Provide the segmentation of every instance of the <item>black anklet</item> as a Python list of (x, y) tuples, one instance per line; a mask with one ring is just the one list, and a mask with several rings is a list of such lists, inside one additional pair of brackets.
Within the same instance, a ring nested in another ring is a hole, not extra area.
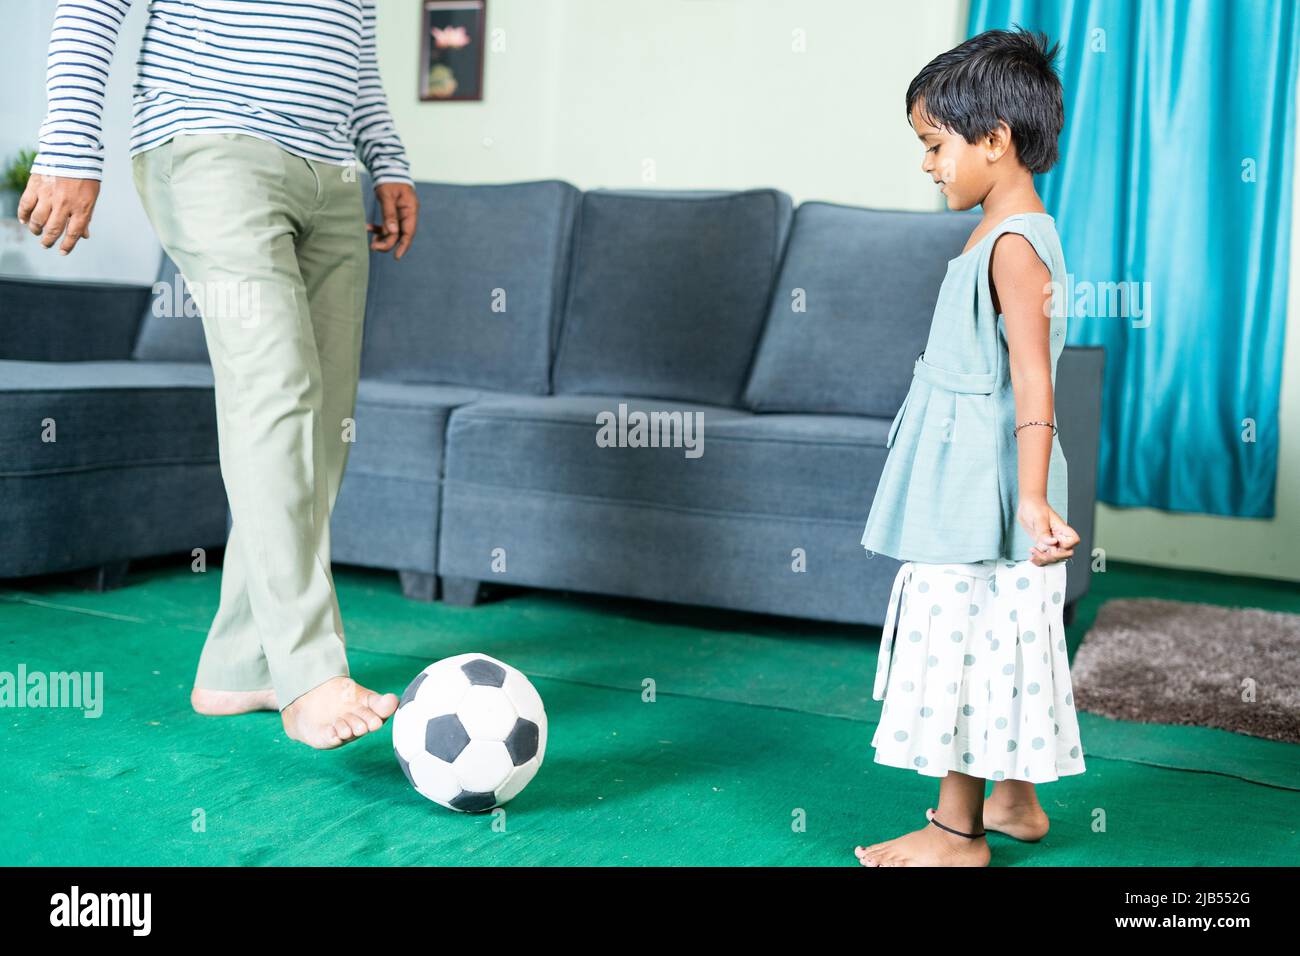
[(948, 832), (970, 839), (978, 838), (985, 835), (984, 830), (977, 833), (966, 833), (952, 828), (941, 823), (932, 816), (929, 822)]

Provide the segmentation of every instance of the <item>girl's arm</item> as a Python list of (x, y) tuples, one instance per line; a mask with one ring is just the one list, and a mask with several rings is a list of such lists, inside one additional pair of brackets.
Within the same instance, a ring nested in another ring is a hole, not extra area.
[[(1003, 315), (1010, 362), (1010, 376), (1014, 392), (1017, 424), (1028, 421), (1053, 421), (1054, 408), (1050, 358), (1050, 272), (1024, 236), (1008, 233), (996, 239), (992, 254), (991, 275), (994, 303)], [(1048, 426), (1030, 426), (1018, 432), (1018, 481), (1021, 500), (1045, 501), (1052, 432)]]
[[(1017, 424), (1031, 421), (1054, 422), (1054, 408), (1050, 347), (1051, 315), (1051, 274), (1025, 237), (1009, 232), (995, 240), (990, 271), (994, 304), (1004, 317)], [(1018, 517), (1037, 541), (1049, 538), (1041, 556), (1048, 562), (1070, 557), (1078, 537), (1049, 506), (1046, 493), (1053, 432), (1050, 426), (1030, 425), (1017, 431), (1018, 463)]]

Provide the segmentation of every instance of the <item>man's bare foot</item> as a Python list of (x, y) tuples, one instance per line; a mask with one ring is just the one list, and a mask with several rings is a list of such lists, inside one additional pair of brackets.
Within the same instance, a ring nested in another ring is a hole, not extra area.
[(273, 688), (253, 691), (229, 691), (211, 690), (194, 687), (191, 694), (191, 706), (197, 713), (208, 716), (228, 716), (260, 711), (274, 711), (279, 709)]
[(983, 867), (989, 864), (991, 855), (986, 839), (982, 836), (973, 839), (949, 833), (936, 826), (931, 825), (892, 840), (866, 847), (855, 847), (855, 854), (863, 866)]
[[(1050, 826), (1049, 818), (1035, 798), (1032, 802), (1014, 802), (1005, 799), (999, 800), (996, 790), (984, 803), (983, 822), (985, 830), (993, 830), (1024, 842), (1036, 842), (1046, 835)], [(928, 808), (926, 812), (927, 820), (934, 816), (934, 808)]]
[(363, 687), (349, 677), (336, 677), (327, 681), (293, 701), (282, 712), (283, 725), (289, 737), (316, 749), (332, 749), (380, 728), (396, 711), (399, 701), (395, 694), (380, 694)]

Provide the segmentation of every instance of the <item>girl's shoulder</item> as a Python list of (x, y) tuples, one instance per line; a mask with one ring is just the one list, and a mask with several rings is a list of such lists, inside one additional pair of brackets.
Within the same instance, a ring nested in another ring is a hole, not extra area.
[(1054, 278), (1062, 271), (1064, 259), (1061, 244), (1054, 217), (1047, 213), (1023, 212), (1006, 217), (991, 230), (981, 242), (984, 251), (980, 257), (983, 272), (989, 268), (997, 238), (1010, 233), (1022, 235), (1030, 244)]
[(978, 245), (991, 244), (993, 240), (1007, 233), (1017, 233), (1037, 237), (1057, 236), (1055, 218), (1046, 212), (1018, 212), (1006, 217), (999, 222), (989, 227), (982, 227), (986, 230)]

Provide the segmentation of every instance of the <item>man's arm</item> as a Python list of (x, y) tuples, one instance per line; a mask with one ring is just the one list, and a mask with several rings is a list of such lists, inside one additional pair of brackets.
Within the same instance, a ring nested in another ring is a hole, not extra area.
[(418, 205), (404, 148), (392, 120), (380, 76), (375, 45), (376, 24), (373, 0), (366, 0), (363, 7), (363, 24), (357, 101), (351, 116), (352, 138), (360, 158), (372, 177), (380, 207), (380, 223), (367, 226), (374, 235), (370, 246), (373, 250), (387, 252), (396, 246), (395, 257), (401, 259), (414, 236), (418, 217)]
[(47, 64), (47, 116), (40, 130), (38, 154), (18, 207), (18, 217), (47, 249), (63, 236), (59, 251), (66, 256), (81, 238), (87, 237), (103, 169), (102, 115), (105, 93), (118, 33), (130, 5), (130, 0), (58, 0), (50, 41)]
[(129, 9), (131, 0), (58, 0), (49, 46), (47, 73), (47, 115), (40, 131), (38, 156), (32, 168), (32, 173), (82, 179), (101, 179), (103, 166), (102, 113), (110, 67), (121, 25)]

